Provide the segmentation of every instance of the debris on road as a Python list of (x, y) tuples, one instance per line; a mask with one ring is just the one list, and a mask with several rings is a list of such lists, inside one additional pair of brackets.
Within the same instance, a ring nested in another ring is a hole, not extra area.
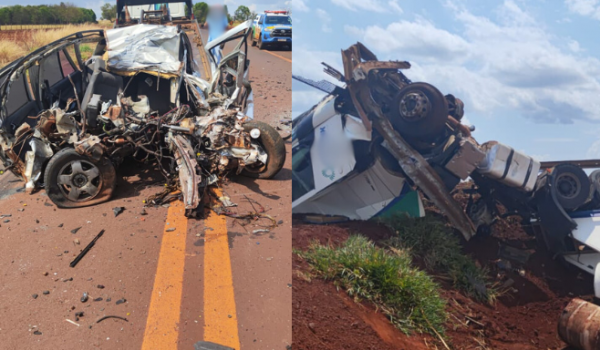
[[(238, 41), (236, 48), (217, 64), (209, 53), (212, 81), (203, 80), (193, 56), (193, 47), (186, 33), (177, 26), (146, 25), (129, 25), (104, 31), (96, 30), (77, 33), (55, 41), (10, 64), (0, 71), (0, 158), (6, 167), (26, 182), (26, 190), (30, 192), (44, 185), (49, 198), (60, 208), (73, 208), (92, 205), (109, 200), (115, 191), (116, 168), (127, 159), (154, 164), (165, 177), (165, 191), (147, 200), (146, 205), (161, 205), (177, 198), (183, 198), (187, 216), (194, 216), (207, 187), (215, 184), (230, 174), (240, 174), (254, 178), (272, 178), (282, 169), (286, 157), (285, 145), (277, 131), (268, 124), (253, 120), (253, 91), (248, 78), (250, 62), (246, 59), (251, 20), (235, 27), (207, 45), (206, 50), (234, 40)], [(50, 66), (61, 55), (69, 56), (64, 64), (71, 66), (75, 73), (49, 78), (50, 70), (33, 68)], [(77, 53), (73, 58), (66, 48), (81, 43), (96, 44), (93, 57), (84, 62)], [(29, 80), (34, 86), (33, 95), (20, 93)], [(116, 217), (125, 208), (117, 207), (113, 210)], [(13, 106), (26, 104), (28, 108), (16, 110)]]
[(69, 319), (66, 319), (64, 320), (78, 327), (79, 327), (81, 326), (77, 323)]
[[(76, 234), (82, 227), (78, 227), (74, 229), (73, 229), (70, 231), (72, 234)], [(61, 227), (60, 224), (59, 227)]]
[(120, 316), (112, 315), (106, 315), (108, 316), (104, 316), (95, 321), (96, 325), (97, 324), (107, 319), (112, 318), (119, 319), (124, 321), (129, 322), (126, 318)]
[(87, 302), (88, 298), (88, 293), (86, 292), (84, 292), (80, 300), (81, 300), (82, 304), (83, 303)]
[(119, 299), (116, 303), (116, 305), (119, 305), (124, 303), (128, 301), (124, 298), (121, 299)]
[(115, 217), (116, 217), (120, 214), (125, 210), (125, 207), (115, 207), (114, 209), (113, 207), (113, 212)]
[(89, 251), (95, 244), (98, 239), (104, 234), (105, 230), (104, 229), (100, 231), (100, 232), (81, 252), (70, 264), (70, 267), (74, 268), (78, 263)]

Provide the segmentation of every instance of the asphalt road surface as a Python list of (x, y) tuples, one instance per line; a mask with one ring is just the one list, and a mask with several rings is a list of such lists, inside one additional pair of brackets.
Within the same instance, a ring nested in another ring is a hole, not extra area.
[[(273, 180), (257, 180), (240, 177), (233, 177), (217, 191), (239, 205), (233, 211), (244, 214), (264, 208), (280, 225), (266, 233), (262, 227), (266, 222), (245, 222), (214, 214), (208, 208), (203, 219), (186, 219), (179, 201), (167, 207), (146, 208), (147, 215), (142, 215), (143, 199), (162, 190), (162, 179), (159, 173), (140, 164), (124, 164), (118, 171), (118, 185), (115, 198), (109, 202), (86, 208), (66, 210), (55, 207), (43, 190), (33, 194), (22, 193), (23, 183), (8, 173), (0, 177), (0, 215), (11, 215), (0, 218), (0, 349), (192, 349), (197, 341), (208, 341), (239, 349), (285, 349), (291, 342), (291, 145), (287, 143), (288, 154), (284, 169)], [(249, 50), (251, 80), (255, 94), (255, 119), (275, 125), (280, 119), (291, 117), (291, 51), (261, 51), (254, 47)], [(75, 268), (68, 267), (73, 258), (104, 228), (105, 233)], [(125, 207), (124, 212), (115, 217), (113, 207)], [(120, 316), (128, 320), (110, 318), (96, 323), (102, 316)], [(89, 295), (87, 302), (80, 301), (84, 292)]]

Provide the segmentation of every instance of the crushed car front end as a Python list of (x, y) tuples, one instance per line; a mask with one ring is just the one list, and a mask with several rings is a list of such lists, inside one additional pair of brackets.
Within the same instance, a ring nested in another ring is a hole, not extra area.
[[(248, 79), (249, 62), (246, 58), (248, 27), (247, 23), (222, 41), (240, 39), (238, 46), (217, 65), (213, 66), (211, 82), (202, 79), (194, 60), (192, 47), (187, 35), (175, 26), (149, 25), (142, 24), (109, 30), (77, 33), (46, 46), (6, 67), (1, 72), (2, 130), (0, 134), (1, 156), (5, 167), (24, 179), (28, 191), (44, 186), (51, 200), (59, 207), (70, 208), (95, 204), (110, 199), (115, 187), (115, 170), (125, 159), (154, 164), (162, 171), (171, 195), (154, 196), (154, 202), (182, 196), (188, 216), (196, 214), (205, 189), (229, 174), (240, 174), (263, 178), (273, 177), (283, 166), (285, 151), (282, 139), (269, 125), (252, 120), (252, 89)], [(83, 44), (96, 44), (93, 55), (84, 61), (79, 48)]]

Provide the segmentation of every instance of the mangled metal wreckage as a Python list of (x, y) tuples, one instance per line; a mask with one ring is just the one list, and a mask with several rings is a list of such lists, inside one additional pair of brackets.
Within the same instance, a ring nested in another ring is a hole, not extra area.
[[(1, 104), (0, 155), (5, 167), (26, 181), (26, 190), (32, 190), (44, 186), (49, 197), (58, 207), (66, 208), (86, 206), (109, 200), (115, 188), (115, 167), (130, 157), (142, 162), (155, 160), (172, 190), (180, 190), (188, 213), (192, 215), (198, 206), (205, 188), (231, 172), (258, 178), (270, 178), (279, 172), (285, 159), (284, 144), (276, 130), (264, 123), (253, 120), (252, 88), (248, 80), (247, 38), (250, 22), (235, 27), (223, 35), (213, 46), (234, 40), (240, 40), (234, 50), (223, 58), (218, 65), (213, 62), (212, 81), (201, 79), (193, 54), (193, 48), (186, 34), (176, 26), (138, 25), (104, 31), (87, 31), (74, 34), (47, 45), (12, 63), (0, 71), (0, 98)], [(92, 57), (83, 61), (81, 51), (83, 45), (95, 47)]]
[[(536, 238), (550, 251), (565, 261), (595, 275), (596, 295), (600, 296), (600, 184), (600, 169), (588, 176), (582, 168), (600, 167), (600, 161), (541, 162), (506, 145), (493, 141), (480, 144), (471, 136), (474, 128), (461, 124), (465, 105), (453, 95), (444, 95), (431, 84), (410, 81), (401, 71), (410, 68), (409, 62), (381, 61), (363, 45), (359, 43), (342, 51), (343, 73), (324, 63), (326, 72), (340, 82), (342, 86), (323, 81), (318, 82), (298, 76), (293, 77), (328, 94), (316, 106), (294, 119), (292, 136), (293, 154), (293, 213), (322, 214), (362, 220), (401, 211), (413, 216), (424, 216), (424, 210), (417, 190), (428, 198), (468, 240), (476, 234), (485, 235), (499, 218), (514, 215), (520, 216), (526, 230)], [(460, 182), (470, 178), (473, 184), (468, 202), (464, 209), (450, 194)]]

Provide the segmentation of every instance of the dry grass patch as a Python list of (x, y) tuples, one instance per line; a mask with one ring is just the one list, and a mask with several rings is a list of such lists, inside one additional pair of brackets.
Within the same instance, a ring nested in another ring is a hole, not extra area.
[(96, 24), (69, 25), (58, 29), (42, 30), (29, 30), (17, 31), (6, 34), (0, 40), (0, 68), (30, 52), (34, 51), (38, 48), (71, 34), (81, 31), (97, 29), (108, 29), (112, 27), (111, 21), (101, 21)]

